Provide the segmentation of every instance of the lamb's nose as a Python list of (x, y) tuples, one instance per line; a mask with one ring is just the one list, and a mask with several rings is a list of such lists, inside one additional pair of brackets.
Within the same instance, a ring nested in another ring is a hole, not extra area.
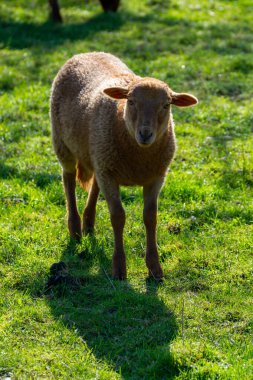
[(148, 140), (152, 137), (153, 133), (152, 132), (148, 130), (145, 130), (141, 131), (140, 129), (139, 134), (143, 142), (147, 141)]

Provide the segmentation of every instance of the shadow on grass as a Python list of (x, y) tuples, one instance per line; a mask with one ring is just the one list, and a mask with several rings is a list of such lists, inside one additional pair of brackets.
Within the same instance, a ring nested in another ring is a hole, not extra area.
[(23, 180), (25, 182), (34, 182), (37, 187), (43, 189), (54, 182), (61, 182), (61, 175), (59, 174), (52, 174), (49, 172), (36, 172), (36, 170), (19, 170), (16, 168), (7, 164), (1, 163), (0, 161), (0, 178), (3, 179), (12, 179), (14, 178)]
[[(53, 49), (67, 41), (92, 40), (96, 34), (104, 31), (111, 32), (115, 32), (119, 30), (126, 24), (130, 22), (139, 28), (141, 33), (140, 40), (144, 31), (152, 33), (152, 39), (148, 39), (147, 43), (139, 49), (136, 44), (134, 48), (135, 55), (143, 54), (151, 49), (154, 53), (169, 49), (172, 52), (177, 52), (184, 48), (191, 46), (198, 46), (197, 50), (211, 50), (223, 55), (236, 51), (239, 53), (243, 52), (251, 52), (251, 48), (249, 42), (245, 40), (244, 32), (249, 37), (252, 32), (252, 26), (243, 24), (233, 24), (226, 22), (206, 25), (205, 23), (197, 21), (191, 21), (185, 18), (178, 18), (171, 15), (167, 15), (163, 17), (159, 17), (156, 11), (156, 5), (150, 4), (150, 12), (145, 14), (138, 14), (123, 10), (117, 13), (99, 13), (83, 22), (56, 24), (50, 21), (44, 23), (22, 22), (0, 18), (0, 45), (13, 49), (36, 48), (45, 49), (49, 51)], [(245, 70), (245, 64), (240, 65), (235, 70)], [(129, 46), (126, 44), (127, 53), (129, 54)], [(249, 71), (253, 68), (248, 64)], [(224, 35), (228, 36), (224, 41)]]
[(0, 40), (3, 45), (9, 48), (18, 49), (33, 47), (38, 47), (45, 48), (48, 50), (53, 49), (65, 42), (67, 40), (74, 41), (92, 38), (97, 33), (103, 31), (113, 32), (119, 30), (125, 22), (130, 19), (134, 22), (151, 21), (152, 17), (148, 15), (144, 17), (140, 17), (124, 12), (116, 14), (112, 13), (102, 13), (95, 16), (82, 23), (68, 23), (61, 25), (48, 21), (42, 24), (27, 22), (19, 22), (11, 20), (0, 20)]
[[(197, 206), (192, 210), (186, 210), (182, 209), (177, 211), (176, 215), (183, 218), (188, 221), (188, 225), (189, 230), (197, 232), (202, 230), (204, 225), (212, 225), (216, 220), (225, 221), (230, 221), (236, 219), (242, 223), (247, 225), (251, 225), (253, 216), (251, 211), (244, 207), (240, 201), (236, 203), (223, 202), (222, 206), (219, 204), (212, 201), (201, 206)], [(228, 193), (229, 192), (228, 188), (221, 189), (221, 193), (223, 191)]]
[[(174, 315), (157, 296), (157, 292), (159, 284), (147, 281), (141, 291), (133, 288), (127, 281), (121, 282), (111, 280), (109, 275), (111, 263), (105, 256), (103, 248), (98, 243), (95, 238), (91, 238), (90, 248), (78, 255), (78, 246), (71, 241), (63, 252), (62, 259), (67, 265), (68, 271), (64, 279), (57, 285), (51, 285), (47, 292), (47, 298), (53, 314), (56, 319), (61, 319), (68, 328), (75, 329), (85, 342), (99, 361), (105, 361), (115, 371), (121, 374), (123, 379), (143, 379), (160, 378), (173, 379), (179, 372), (170, 353), (170, 344), (177, 334), (177, 325)], [(94, 274), (94, 262), (96, 268), (100, 269)]]

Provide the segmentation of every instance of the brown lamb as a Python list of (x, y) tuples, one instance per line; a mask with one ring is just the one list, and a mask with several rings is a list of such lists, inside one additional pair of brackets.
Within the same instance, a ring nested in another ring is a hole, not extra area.
[[(71, 237), (80, 238), (83, 233), (93, 232), (95, 219), (96, 205), (100, 189), (107, 202), (114, 234), (113, 277), (119, 279), (126, 279), (126, 261), (123, 243), (123, 230), (125, 222), (125, 214), (120, 197), (120, 186), (138, 185), (143, 187), (144, 206), (143, 217), (146, 230), (146, 262), (150, 275), (158, 279), (164, 277), (159, 261), (156, 238), (157, 210), (158, 196), (164, 181), (168, 167), (174, 155), (176, 145), (171, 105), (182, 107), (190, 106), (197, 103), (197, 99), (191, 94), (173, 92), (165, 82), (152, 78), (143, 78), (134, 74), (121, 60), (110, 54), (99, 52), (76, 55), (65, 63), (58, 73), (53, 83), (51, 99), (51, 117), (54, 148), (63, 169), (63, 182), (67, 201), (68, 219), (68, 226)], [(75, 192), (76, 177), (89, 193), (82, 224), (77, 208)]]

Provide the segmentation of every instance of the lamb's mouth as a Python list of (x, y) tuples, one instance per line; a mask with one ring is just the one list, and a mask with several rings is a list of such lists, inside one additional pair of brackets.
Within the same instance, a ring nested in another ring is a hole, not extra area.
[(151, 146), (153, 144), (151, 143), (145, 143), (147, 142), (143, 143), (138, 142), (138, 145), (143, 148), (147, 148)]

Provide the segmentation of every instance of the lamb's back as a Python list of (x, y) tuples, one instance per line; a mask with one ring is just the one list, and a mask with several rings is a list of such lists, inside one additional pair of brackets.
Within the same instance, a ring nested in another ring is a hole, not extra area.
[[(53, 127), (53, 134), (59, 136), (68, 148), (78, 160), (82, 161), (82, 157), (86, 158), (89, 150), (90, 130), (96, 127), (94, 119), (100, 119), (106, 117), (105, 124), (110, 125), (111, 119), (116, 112), (116, 103), (103, 93), (104, 88), (119, 85), (123, 85), (131, 79), (134, 75), (130, 69), (118, 58), (108, 53), (99, 52), (74, 55), (70, 60), (68, 60), (58, 73), (53, 83), (51, 99), (51, 115)], [(102, 108), (104, 112), (100, 115)]]
[(81, 108), (91, 106), (94, 98), (96, 97), (100, 88), (113, 81), (120, 82), (120, 78), (132, 74), (131, 70), (119, 59), (108, 53), (86, 53), (76, 55), (67, 61), (58, 73), (53, 83), (52, 98), (53, 105), (61, 109), (61, 111), (73, 106)]

